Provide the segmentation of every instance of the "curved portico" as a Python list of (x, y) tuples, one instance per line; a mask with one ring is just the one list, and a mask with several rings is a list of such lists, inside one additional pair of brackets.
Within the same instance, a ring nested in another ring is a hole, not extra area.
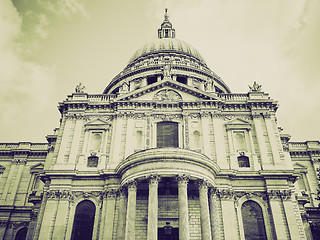
[[(125, 239), (135, 239), (135, 233), (134, 229), (136, 217), (138, 194), (143, 195), (144, 192), (148, 199), (148, 210), (146, 218), (147, 224), (147, 233), (148, 239), (157, 239), (158, 235), (158, 228), (163, 225), (163, 222), (170, 223), (179, 229), (179, 239), (189, 239), (190, 235), (189, 228), (189, 214), (188, 203), (189, 199), (196, 200), (200, 210), (201, 234), (202, 239), (211, 239), (211, 233), (208, 194), (208, 186), (215, 186), (214, 179), (215, 175), (219, 172), (219, 168), (216, 163), (203, 154), (188, 149), (172, 148), (153, 148), (137, 152), (129, 156), (118, 165), (117, 171), (121, 178), (121, 185), (128, 190), (128, 202), (126, 216), (126, 222)], [(159, 201), (168, 201), (168, 197), (171, 203), (175, 202), (178, 206), (178, 213), (162, 212), (159, 207)]]

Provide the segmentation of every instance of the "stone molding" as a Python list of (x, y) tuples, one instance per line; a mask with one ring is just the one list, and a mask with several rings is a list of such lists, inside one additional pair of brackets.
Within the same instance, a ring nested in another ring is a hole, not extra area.
[(8, 228), (14, 228), (12, 229), (17, 230), (19, 228), (24, 227), (28, 227), (29, 223), (30, 222), (24, 221), (20, 221), (16, 222), (8, 222)]
[(57, 200), (63, 199), (71, 201), (73, 201), (75, 198), (82, 197), (86, 199), (92, 197), (99, 198), (103, 196), (103, 192), (101, 191), (79, 191), (61, 190), (48, 190), (47, 193), (48, 199)]
[(15, 158), (12, 160), (12, 164), (19, 165), (26, 165), (27, 159), (28, 158)]
[(183, 118), (182, 114), (170, 114), (166, 113), (168, 114), (158, 114), (150, 115), (155, 119), (160, 119), (164, 121), (179, 120), (181, 120)]
[(228, 200), (234, 200), (235, 198), (235, 194), (234, 190), (230, 189), (221, 189), (223, 190), (219, 190), (219, 195), (221, 199)]
[(266, 192), (262, 192), (248, 191), (242, 191), (238, 192), (239, 191), (235, 192), (235, 197), (238, 199), (244, 196), (248, 199), (246, 200), (248, 200), (252, 199), (256, 197), (260, 198), (264, 200), (266, 199), (267, 194)]
[(147, 176), (147, 177), (149, 184), (150, 185), (154, 185), (158, 186), (158, 184), (161, 179), (162, 178), (158, 175), (151, 175)]
[(190, 177), (185, 174), (180, 174), (176, 176), (176, 180), (177, 180), (179, 188), (181, 186), (183, 186), (187, 185), (190, 179)]
[(7, 227), (8, 223), (8, 221), (6, 220), (0, 220), (0, 227), (3, 228)]
[(208, 189), (210, 186), (209, 182), (207, 180), (199, 179), (196, 181), (196, 185), (197, 185), (199, 189), (203, 189), (208, 190)]
[(292, 192), (293, 194), (292, 190), (268, 190), (267, 193), (269, 200), (283, 200), (288, 201), (286, 200), (291, 200)]
[(121, 198), (126, 198), (127, 194), (127, 190), (126, 187), (123, 186), (119, 188), (117, 194), (118, 192), (118, 196)]
[(133, 180), (131, 182), (130, 180), (127, 184), (126, 182), (126, 185), (128, 192), (131, 191), (136, 191), (137, 187), (137, 181)]
[(105, 198), (109, 198), (113, 199), (117, 197), (118, 193), (118, 191), (120, 190), (116, 189), (110, 188), (112, 189), (108, 189), (103, 192), (103, 197)]

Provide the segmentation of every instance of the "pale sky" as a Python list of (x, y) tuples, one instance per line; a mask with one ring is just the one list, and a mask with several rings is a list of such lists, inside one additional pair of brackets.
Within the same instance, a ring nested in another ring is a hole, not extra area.
[(60, 113), (57, 108), (59, 102), (65, 100), (67, 95), (72, 93), (79, 82), (86, 86), (87, 93), (101, 94), (109, 82), (124, 68), (135, 51), (146, 43), (157, 37), (157, 30), (163, 21), (164, 9), (168, 8), (169, 18), (176, 31), (176, 37), (189, 43), (201, 53), (210, 69), (220, 76), (234, 93), (246, 93), (255, 80), (262, 85), (262, 90), (270, 94), (271, 98), (277, 100), (280, 105), (277, 113), (278, 125), (284, 128), (283, 132), (292, 135), (292, 141), (320, 140), (320, 4), (318, 0), (192, 0), (172, 0), (168, 1), (154, 0), (95, 0), (91, 1), (81, 0), (0, 0), (0, 142), (17, 142), (22, 141), (45, 142), (45, 136), (53, 133), (53, 129), (59, 126)]

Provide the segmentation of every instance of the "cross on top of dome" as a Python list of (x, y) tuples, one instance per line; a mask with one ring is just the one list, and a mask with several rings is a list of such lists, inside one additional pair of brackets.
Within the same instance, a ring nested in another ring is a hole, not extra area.
[(175, 30), (172, 26), (172, 25), (169, 20), (169, 15), (168, 17), (167, 9), (165, 9), (164, 21), (163, 22), (160, 29), (158, 29), (158, 37), (159, 39), (166, 38), (175, 38)]

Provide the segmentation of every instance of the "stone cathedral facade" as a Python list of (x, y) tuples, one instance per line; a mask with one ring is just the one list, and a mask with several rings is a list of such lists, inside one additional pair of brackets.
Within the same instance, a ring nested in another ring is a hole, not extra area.
[(47, 136), (48, 143), (0, 143), (0, 239), (114, 239), (122, 240), (145, 239), (152, 240), (159, 239), (202, 240), (221, 239), (231, 240), (240, 239), (320, 239), (319, 181), (320, 141), (290, 142), (290, 135), (282, 133), (276, 121), (277, 102), (261, 89), (261, 85), (254, 83), (247, 93), (232, 93), (224, 81), (210, 69), (198, 51), (187, 43), (174, 37), (175, 31), (166, 14), (158, 33), (158, 39), (137, 50), (123, 71), (113, 78), (102, 94), (88, 94), (81, 84), (59, 106), (61, 117), (60, 125), (53, 134)]

